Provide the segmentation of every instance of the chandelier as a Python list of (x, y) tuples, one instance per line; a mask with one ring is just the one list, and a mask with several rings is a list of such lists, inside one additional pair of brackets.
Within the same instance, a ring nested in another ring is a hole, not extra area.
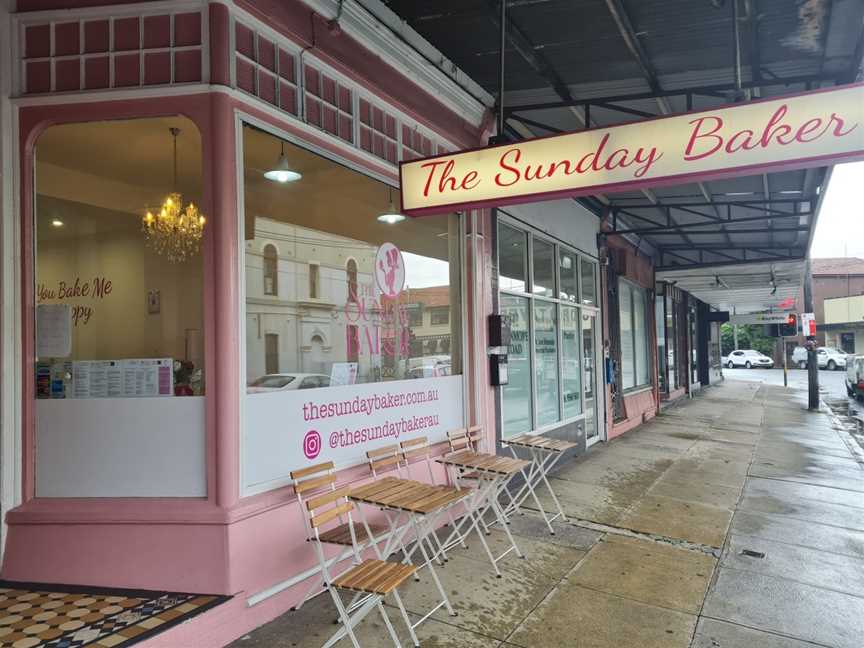
[(180, 133), (179, 128), (170, 128), (169, 130), (173, 138), (173, 191), (167, 196), (156, 214), (148, 210), (142, 220), (142, 227), (148, 246), (158, 254), (167, 258), (170, 263), (182, 263), (199, 252), (205, 223), (205, 217), (192, 202), (184, 206), (182, 196), (177, 190), (177, 138)]

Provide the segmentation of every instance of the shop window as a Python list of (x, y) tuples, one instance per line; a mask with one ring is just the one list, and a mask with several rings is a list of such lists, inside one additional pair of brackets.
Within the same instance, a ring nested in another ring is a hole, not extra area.
[(430, 325), (435, 326), (449, 325), (450, 313), (449, 306), (446, 307), (435, 307), (430, 309)]
[(532, 291), (535, 295), (547, 297), (553, 297), (555, 294), (555, 272), (554, 249), (552, 244), (541, 239), (533, 238), (532, 252), (533, 254), (533, 276)]
[[(279, 374), (319, 375), (318, 388), (419, 378), (457, 376), (462, 374), (462, 315), (459, 219), (457, 215), (432, 216), (390, 224), (377, 217), (391, 209), (388, 188), (377, 181), (255, 128), (246, 127), (243, 134), (246, 296), (245, 313), (246, 330), (245, 379), (255, 396), (260, 390), (254, 386), (273, 372), (262, 331), (279, 336)], [(269, 239), (280, 241), (280, 298), (264, 304), (248, 290), (263, 280), (254, 278), (261, 270), (252, 253)], [(284, 184), (267, 180), (261, 170), (271, 168), (283, 150), (289, 165), (303, 176), (298, 181)], [(247, 401), (247, 415), (254, 415), (254, 406)], [(283, 208), (290, 195), (291, 210)]]
[(526, 291), (527, 281), (527, 233), (502, 224), (498, 231), (499, 245), (498, 249), (499, 263), (499, 289), (504, 290), (522, 292)]
[(319, 265), (310, 263), (308, 267), (309, 287), (309, 299), (315, 299), (319, 298), (319, 282), (320, 280)]
[(645, 290), (622, 279), (619, 282), (619, 305), (622, 388), (625, 390), (650, 384), (650, 369), (648, 351), (647, 309), (646, 304), (647, 294)]
[(349, 302), (357, 302), (358, 298), (358, 271), (357, 262), (353, 259), (349, 259), (346, 265), (347, 284), (348, 290), (348, 296), (347, 298)]
[(575, 254), (564, 250), (559, 250), (559, 273), (560, 291), (559, 295), (560, 299), (572, 302), (578, 302), (578, 297), (577, 291), (578, 287), (578, 276), (579, 259)]
[(264, 294), (274, 296), (278, 295), (278, 254), (276, 248), (271, 243), (265, 246), (263, 253), (263, 262)]
[[(594, 265), (573, 251), (529, 231), (519, 229), (516, 224), (502, 218), (498, 224), (498, 241), (500, 312), (510, 318), (511, 342), (508, 360), (508, 384), (501, 387), (501, 401), (504, 437), (551, 426), (564, 420), (580, 417), (584, 412), (583, 393), (584, 376), (590, 376), (595, 362), (593, 339), (587, 358), (583, 352), (581, 321), (584, 312), (579, 302), (580, 270), (587, 266), (593, 277)], [(531, 283), (526, 280), (530, 251)]]
[[(181, 117), (55, 125), (44, 131), (35, 147), (35, 225), (36, 361), (33, 378), (36, 384), (37, 495), (43, 497), (159, 496), (205, 496), (204, 459), (204, 388), (203, 247), (209, 221), (202, 212), (195, 215), (195, 228), (180, 231), (170, 225), (173, 218), (191, 217), (203, 200), (201, 140), (195, 124)], [(123, 478), (109, 465), (133, 454), (136, 459), (124, 463)], [(171, 452), (170, 463), (161, 457)]]

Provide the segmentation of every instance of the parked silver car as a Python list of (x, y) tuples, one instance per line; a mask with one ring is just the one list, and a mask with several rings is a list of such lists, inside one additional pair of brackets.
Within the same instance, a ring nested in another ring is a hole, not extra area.
[[(845, 369), (847, 365), (847, 354), (840, 350), (830, 347), (819, 347), (817, 350), (817, 364), (820, 369), (826, 369), (830, 370)], [(792, 362), (802, 369), (807, 369), (807, 351), (805, 347), (798, 346), (794, 349), (792, 355)]]

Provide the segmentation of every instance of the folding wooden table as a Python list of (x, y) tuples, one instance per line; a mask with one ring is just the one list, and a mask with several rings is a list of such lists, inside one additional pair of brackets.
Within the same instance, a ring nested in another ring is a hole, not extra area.
[[(550, 534), (554, 535), (555, 531), (551, 523), (559, 517), (566, 522), (566, 516), (546, 476), (562, 457), (567, 450), (574, 448), (577, 444), (562, 440), (536, 435), (523, 434), (519, 436), (502, 440), (502, 444), (508, 445), (514, 458), (519, 458), (514, 448), (522, 448), (528, 451), (532, 458), (528, 472), (522, 471), (525, 482), (515, 496), (510, 497), (510, 502), (505, 509), (505, 516), (509, 517), (518, 510), (530, 493), (548, 527)], [(535, 492), (535, 488), (539, 487), (541, 483), (545, 484), (558, 511), (555, 515), (548, 516)]]
[(470, 533), (471, 528), (477, 529), (478, 533), (482, 533), (477, 526), (487, 512), (491, 509), (504, 530), (510, 543), (510, 547), (497, 557), (492, 556), (491, 552), (487, 552), (498, 577), (502, 577), (497, 563), (514, 550), (519, 557), (524, 558), (524, 554), (519, 549), (507, 525), (507, 521), (498, 499), (501, 492), (512, 478), (529, 466), (531, 462), (519, 459), (479, 453), (468, 450), (463, 450), (435, 459), (452, 471), (454, 482), (459, 488), (459, 471), (471, 471), (485, 478), (478, 481), (475, 495), (470, 504), (476, 514), (466, 516), (444, 544), (445, 547), (449, 546), (453, 538), (459, 536), (462, 524), (469, 521), (471, 525), (463, 536)]
[[(437, 557), (436, 551), (428, 552), (424, 543), (424, 537), (435, 533), (435, 522), (450, 506), (469, 497), (470, 492), (446, 486), (437, 486), (416, 481), (392, 477), (386, 477), (350, 490), (349, 497), (352, 501), (362, 503), (395, 513), (395, 517), (386, 516), (392, 530), (381, 553), (386, 557), (399, 546), (405, 547), (402, 539), (412, 528), (415, 535), (415, 542), (404, 549), (404, 562), (409, 563), (414, 553), (419, 549), (423, 557), (423, 565), (417, 564), (418, 568), (427, 567), (442, 598), (436, 606), (412, 626), (412, 630), (443, 606), (451, 616), (456, 616), (432, 563)], [(403, 515), (407, 517), (408, 523), (403, 525), (398, 519)], [(368, 524), (365, 515), (360, 512), (364, 526)]]

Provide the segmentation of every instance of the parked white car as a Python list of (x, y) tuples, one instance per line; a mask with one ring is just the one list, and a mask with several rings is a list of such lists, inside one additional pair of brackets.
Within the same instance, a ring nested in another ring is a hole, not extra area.
[[(821, 369), (835, 370), (840, 369), (845, 369), (847, 365), (847, 354), (844, 352), (835, 348), (827, 347), (819, 347), (817, 350), (817, 366)], [(799, 346), (794, 349), (792, 355), (792, 362), (802, 369), (806, 369), (807, 365), (807, 349)]]
[(258, 393), (327, 387), (330, 385), (330, 376), (319, 374), (293, 373), (279, 374), (270, 374), (262, 376), (250, 383), (247, 388), (247, 393)]
[(730, 369), (737, 367), (752, 368), (772, 368), (774, 363), (771, 358), (755, 350), (734, 350), (725, 358), (724, 365)]
[(864, 401), (864, 355), (848, 356), (846, 368), (846, 386), (848, 395)]

